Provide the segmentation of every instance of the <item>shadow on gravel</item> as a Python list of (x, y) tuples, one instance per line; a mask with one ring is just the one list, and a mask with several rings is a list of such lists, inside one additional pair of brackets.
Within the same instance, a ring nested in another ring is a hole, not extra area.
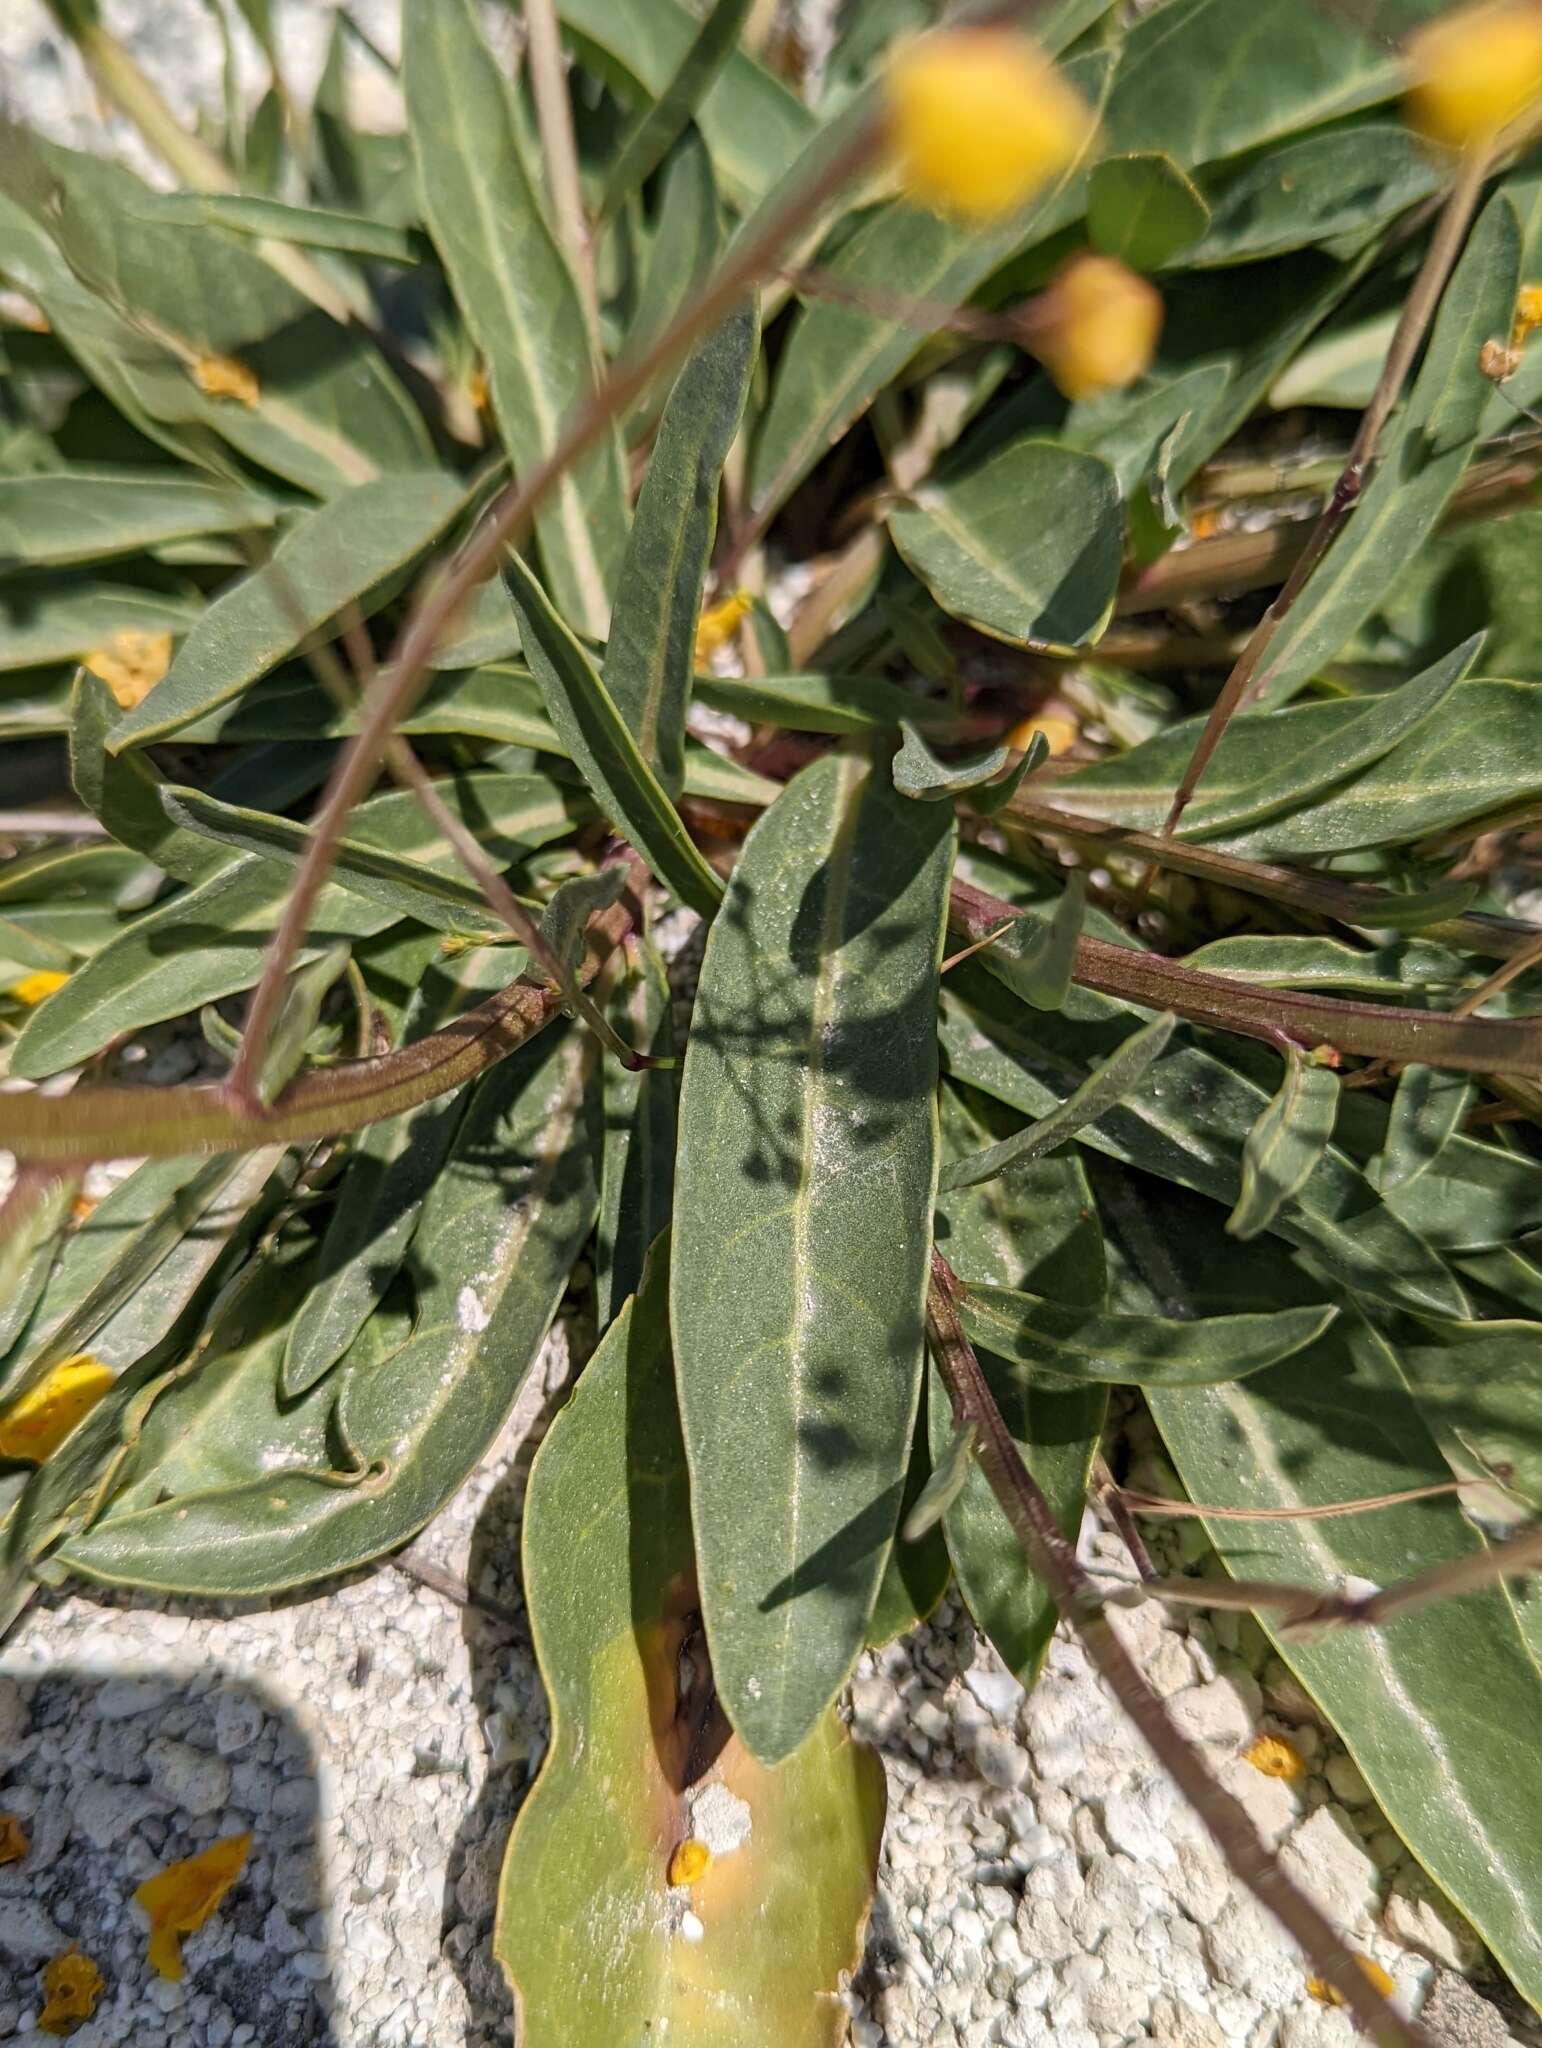
[[(0, 2040), (47, 2041), (36, 2029), (46, 1963), (76, 1945), (106, 1980), (94, 2017), (71, 2036), (77, 2048), (132, 2041), (134, 2048), (335, 2048), (334, 1999), (322, 1928), (315, 1761), (309, 1744), (282, 1703), (246, 1680), (224, 1679), (217, 1669), (167, 1671), (148, 1665), (107, 1675), (67, 1664), (41, 1670), (0, 1652), (0, 1813), (16, 1815), (28, 1844), (25, 1856), (0, 1866)], [(157, 1976), (147, 1960), (148, 1922), (132, 1901), (136, 1887), (174, 1861), (249, 1830), (254, 1839), (242, 1873), (203, 1927), (183, 1938), (184, 1978), (177, 1984)]]

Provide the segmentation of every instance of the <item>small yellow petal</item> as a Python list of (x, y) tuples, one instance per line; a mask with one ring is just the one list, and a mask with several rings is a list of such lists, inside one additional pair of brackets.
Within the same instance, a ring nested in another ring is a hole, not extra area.
[(914, 41), (893, 60), (887, 80), (889, 143), (904, 189), (913, 200), (937, 211), (983, 222), (1010, 214), (1078, 156), (1091, 140), (1096, 125), (1091, 111), (1032, 40), (1012, 29), (979, 27), (939, 31)]
[(1260, 1734), (1242, 1753), (1243, 1759), (1263, 1775), (1289, 1782), (1302, 1778), (1306, 1772), (1306, 1763), (1300, 1752), (1285, 1738), (1270, 1734)]
[(1406, 47), (1409, 75), (1406, 112), (1411, 125), (1428, 139), (1460, 148), (1490, 140), (1542, 96), (1542, 6), (1535, 0), (1483, 0), (1432, 20), (1410, 37)]
[[(1354, 1958), (1355, 1963), (1369, 1983), (1384, 1996), (1391, 1997), (1395, 1990), (1394, 1980), (1382, 1966), (1370, 1958), (1356, 1954)], [(1308, 1980), (1307, 1989), (1310, 1996), (1319, 2003), (1342, 2008), (1348, 2001), (1339, 1989), (1322, 1978), (1314, 1976)]]
[(44, 1974), (45, 2004), (39, 2016), (38, 2025), (43, 2032), (57, 2036), (67, 2036), (93, 2015), (104, 1984), (101, 1973), (89, 1958), (72, 1949), (49, 1961)]
[(179, 1936), (195, 1931), (209, 1919), (242, 1872), (253, 1839), (250, 1832), (223, 1838), (198, 1855), (180, 1860), (141, 1884), (133, 1896), (152, 1922), (147, 1956), (153, 1968), (164, 1978), (179, 1982), (184, 1973)]
[(37, 1386), (0, 1411), (0, 1457), (42, 1464), (97, 1404), (114, 1382), (114, 1373), (89, 1354), (78, 1354), (60, 1363)]
[(671, 1857), (668, 1872), (668, 1882), (673, 1888), (694, 1885), (706, 1872), (712, 1863), (712, 1855), (706, 1844), (695, 1838), (687, 1838), (678, 1844)]
[(69, 977), (66, 973), (56, 970), (38, 970), (26, 976), (10, 986), (8, 992), (11, 997), (29, 1007), (36, 1006), (65, 984)]
[(1542, 326), (1542, 284), (1523, 285), (1517, 295), (1511, 338), (1512, 347), (1520, 348), (1533, 332)]
[(204, 395), (213, 398), (230, 398), (248, 408), (255, 408), (261, 396), (259, 381), (250, 367), (237, 358), (210, 354), (197, 359), (192, 368), (193, 381)]
[(1148, 367), (1161, 331), (1164, 304), (1155, 288), (1113, 258), (1087, 254), (1072, 258), (1021, 318), (1025, 339), (1063, 394), (1073, 400), (1089, 399), (1131, 385)]
[(106, 644), (86, 655), (83, 666), (106, 683), (117, 704), (124, 709), (133, 709), (166, 674), (172, 659), (173, 637), (169, 631), (150, 631), (126, 627), (112, 634)]
[(695, 659), (698, 664), (704, 664), (733, 638), (743, 620), (753, 608), (754, 598), (750, 592), (739, 588), (700, 614), (695, 643)]
[(490, 388), (488, 375), (485, 367), (479, 363), (472, 369), (469, 381), (468, 394), (473, 408), (479, 413), (487, 412), (490, 401)]
[(30, 1841), (19, 1816), (10, 1812), (0, 1812), (0, 1865), (22, 1860), (29, 1853)]

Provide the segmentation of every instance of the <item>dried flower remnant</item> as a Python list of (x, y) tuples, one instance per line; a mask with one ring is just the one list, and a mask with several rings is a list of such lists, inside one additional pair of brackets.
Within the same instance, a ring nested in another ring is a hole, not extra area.
[(0, 1457), (41, 1464), (91, 1411), (114, 1383), (113, 1371), (89, 1354), (77, 1354), (61, 1362), (40, 1383), (0, 1411)]
[(56, 970), (38, 970), (24, 977), (10, 986), (7, 992), (13, 999), (29, 1007), (35, 1007), (62, 986), (69, 977), (64, 972)]
[(671, 1887), (687, 1887), (697, 1883), (711, 1866), (713, 1856), (705, 1843), (693, 1838), (687, 1838), (678, 1844), (671, 1856), (668, 1868), (668, 1881)]
[(198, 358), (192, 367), (193, 381), (205, 396), (217, 399), (228, 398), (250, 409), (257, 407), (261, 393), (259, 381), (250, 367), (237, 358), (220, 355), (208, 355)]
[(987, 222), (1011, 213), (1078, 157), (1094, 137), (1095, 116), (1033, 41), (1011, 29), (975, 28), (938, 32), (913, 42), (894, 59), (887, 81), (889, 144), (907, 196), (931, 210)]
[(0, 1812), (0, 1866), (21, 1860), (29, 1853), (30, 1841), (19, 1815), (9, 1812)]
[(1306, 1763), (1298, 1749), (1285, 1738), (1270, 1734), (1260, 1734), (1242, 1753), (1242, 1759), (1265, 1776), (1291, 1782), (1301, 1779), (1306, 1774)]
[(730, 642), (742, 622), (753, 608), (754, 598), (748, 591), (738, 589), (701, 613), (695, 643), (695, 661), (702, 666)]
[(67, 2036), (92, 2017), (104, 1985), (104, 1979), (94, 1963), (75, 1948), (51, 1959), (45, 1970), (43, 1983), (45, 2002), (37, 2020), (41, 2032), (56, 2036)]
[(150, 1918), (151, 1928), (147, 1955), (152, 1966), (163, 1978), (180, 1982), (184, 1973), (180, 1937), (197, 1930), (211, 1917), (242, 1871), (253, 1840), (249, 1832), (221, 1839), (199, 1854), (180, 1860), (138, 1886), (133, 1899)]
[(1089, 399), (1132, 384), (1148, 368), (1162, 327), (1163, 300), (1155, 288), (1115, 259), (1086, 253), (1070, 260), (1022, 316), (1023, 337), (1063, 394), (1074, 401)]
[(166, 674), (171, 664), (173, 637), (169, 631), (150, 631), (126, 627), (112, 634), (105, 644), (85, 655), (83, 666), (105, 683), (121, 709), (134, 709)]
[(1409, 38), (1406, 50), (1409, 72), (1406, 107), (1409, 124), (1429, 140), (1461, 149), (1485, 145), (1542, 96), (1542, 5), (1536, 0), (1485, 0), (1433, 19)]

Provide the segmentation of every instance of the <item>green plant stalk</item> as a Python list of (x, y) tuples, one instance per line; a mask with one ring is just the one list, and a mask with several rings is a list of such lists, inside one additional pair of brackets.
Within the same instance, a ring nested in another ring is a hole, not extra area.
[(813, 179), (800, 183), (659, 336), (636, 357), (614, 365), (542, 463), (497, 500), (447, 571), (432, 581), (406, 622), (391, 659), (364, 700), (361, 729), (335, 765), (316, 824), (311, 850), (298, 872), (248, 1011), (243, 1048), (229, 1081), (239, 1098), (249, 1096), (292, 957), (301, 942), (348, 814), (367, 789), (394, 729), (422, 687), (434, 649), (477, 584), (491, 572), (504, 548), (519, 537), (533, 512), (566, 471), (594, 445), (609, 426), (682, 356), (695, 336), (716, 326), (777, 262), (783, 250), (833, 182), (845, 183), (873, 157), (881, 143), (881, 127), (874, 119), (855, 130), (842, 152)]
[(554, 0), (523, 0), (527, 52), (543, 158), (560, 240), (576, 285), (592, 349), (600, 356), (600, 329), (592, 247), (584, 209), (570, 99)]
[(1382, 433), (1461, 250), (1491, 162), (1491, 151), (1477, 148), (1464, 157), (1419, 272), (1405, 302), (1373, 395), (1360, 421), (1346, 464), (1283, 589), (1258, 623), (1221, 690), (1182, 776), (1160, 836), (1171, 837), (1196, 789), (1232, 716), (1246, 703), (1261, 664), (1279, 628), (1357, 502)]
[[(1389, 1006), (1345, 1001), (1272, 988), (1262, 989), (1082, 934), (1077, 941), (1073, 978), (1078, 985), (1157, 1011), (1170, 1009), (1191, 1021), (1280, 1044), (1283, 1038), (1309, 1051), (1323, 1045), (1357, 1056), (1400, 1060), (1487, 1074), (1512, 1072), (1527, 1078), (1542, 1077), (1542, 1020), (1458, 1018), (1434, 1012), (1398, 1012)], [(954, 880), (948, 929), (968, 942), (987, 937), (1000, 924), (1019, 915), (1009, 904), (967, 883)]]
[(986, 1382), (957, 1312), (958, 1282), (944, 1258), (934, 1248), (928, 1303), (928, 1330), (932, 1351), (949, 1392), (956, 1431), (972, 1425), (978, 1439), (978, 1460), (1030, 1564), (1085, 1647), (1092, 1662), (1159, 1761), (1201, 1816), (1231, 1871), (1296, 1940), (1318, 1973), (1339, 1991), (1357, 2019), (1376, 2040), (1403, 2048), (1429, 2048), (1427, 2037), (1375, 1989), (1318, 1908), (1285, 1876), (1240, 1803), (1215, 1781), (1196, 1749), (1180, 1734), (1110, 1626), (1092, 1580), (1061, 1533), (1045, 1497), (1022, 1460)]

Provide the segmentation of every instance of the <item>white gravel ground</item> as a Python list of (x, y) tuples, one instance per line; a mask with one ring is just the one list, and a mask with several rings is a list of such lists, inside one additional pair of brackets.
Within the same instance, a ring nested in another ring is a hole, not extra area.
[[(504, 1440), (413, 1551), (431, 1578), (472, 1588), (500, 1619), (389, 1566), (282, 1603), (195, 1607), (69, 1591), (40, 1598), (0, 1653), (0, 1808), (21, 1814), (33, 1839), (27, 1859), (0, 1868), (0, 2040), (35, 2039), (42, 1962), (75, 1939), (100, 1964), (109, 1987), (76, 2048), (131, 2041), (136, 2048), (477, 2047), (510, 2039), (510, 2000), (488, 1953), (497, 1869), (510, 1819), (540, 1759), (547, 1721), (513, 1568), (527, 1459), (569, 1375), (568, 1330), (559, 1325)], [(850, 1694), (856, 1730), (884, 1754), (891, 1813), (864, 1965), (849, 1995), (856, 2048), (1349, 2048), (1348, 2020), (1312, 1997), (1295, 1948), (1231, 1883), (1201, 1828), (1063, 1632), (1028, 1697), (951, 1604), (928, 1629), (864, 1661)], [(1121, 1613), (1119, 1628), (1180, 1721), (1354, 1946), (1390, 1971), (1399, 1998), (1453, 2048), (1493, 2048), (1537, 2038), (1459, 1920), (1429, 1894), (1344, 1753), (1247, 1620), (1177, 1622), (1153, 1604)], [(133, 1886), (170, 1859), (248, 1827), (256, 1840), (243, 1878), (210, 1923), (186, 1941), (187, 1979), (173, 1986), (149, 1972)], [(37, 0), (0, 0), (0, 105), (72, 142), (100, 146), (103, 128), (89, 86)], [(181, 108), (219, 103), (219, 51), (200, 0), (103, 0), (103, 12)], [(277, 14), (300, 89), (320, 62), (325, 0), (279, 0)], [(1285, 1734), (1309, 1766), (1294, 1786), (1261, 1774), (1241, 1754), (1260, 1730)], [(397, 0), (354, 0), (354, 11), (390, 48)], [(1117, 1539), (1089, 1527), (1083, 1542), (1128, 1569)], [(148, 170), (133, 136), (109, 122), (111, 144)], [(1193, 1535), (1169, 1538), (1176, 1565), (1198, 1557)], [(1476, 1969), (1499, 2003), (1478, 1996), (1455, 1971)]]

